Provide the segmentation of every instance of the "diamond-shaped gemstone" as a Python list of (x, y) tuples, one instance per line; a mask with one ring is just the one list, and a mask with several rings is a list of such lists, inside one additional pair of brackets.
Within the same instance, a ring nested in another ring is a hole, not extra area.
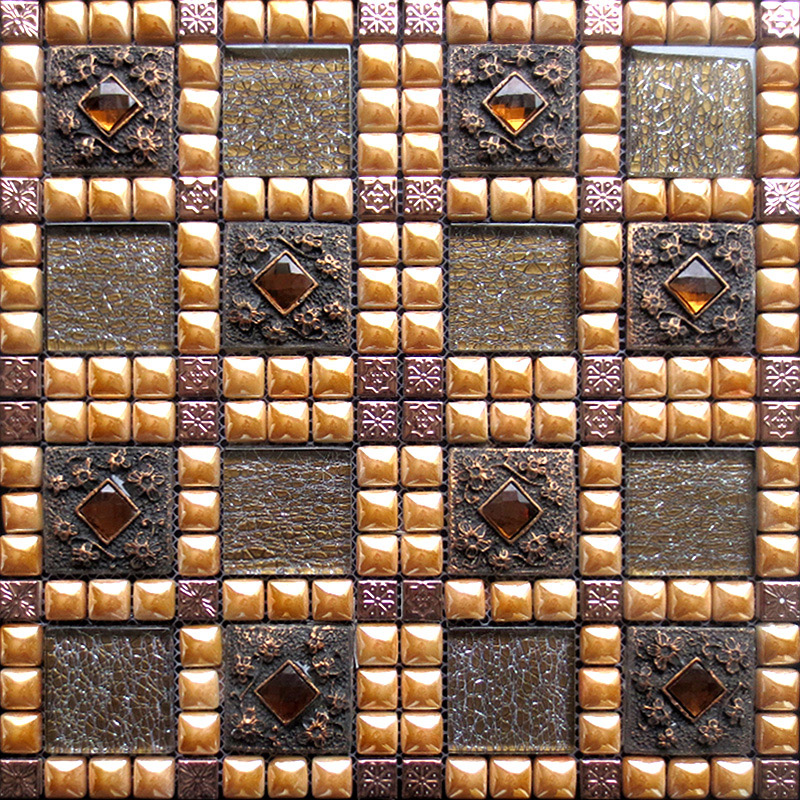
[(275, 308), (283, 315), (287, 314), (299, 305), (319, 283), (308, 273), (288, 251), (283, 251), (252, 279), (256, 287)]
[(76, 514), (88, 525), (101, 541), (107, 544), (114, 539), (138, 517), (141, 512), (125, 490), (114, 479), (106, 479), (87, 496), (75, 509)]
[(728, 286), (722, 277), (700, 256), (695, 254), (667, 279), (665, 285), (687, 311), (693, 315), (698, 315), (727, 290)]
[(512, 73), (491, 92), (484, 101), (485, 106), (494, 115), (507, 131), (514, 135), (519, 134), (547, 105), (545, 98), (518, 73)]
[(110, 135), (115, 133), (133, 117), (142, 107), (140, 101), (113, 75), (108, 75), (86, 93), (79, 102), (80, 107), (103, 133)]
[(479, 507), (479, 512), (489, 525), (505, 538), (512, 541), (524, 532), (541, 514), (542, 510), (520, 487), (512, 478)]
[(311, 703), (320, 693), (316, 686), (312, 683), (303, 670), (288, 659), (254, 690), (257, 695), (267, 707), (283, 724), (287, 725), (297, 718)]
[(664, 691), (673, 702), (692, 719), (697, 719), (719, 700), (726, 691), (724, 686), (711, 671), (702, 664), (699, 658), (695, 658), (681, 670), (663, 687)]

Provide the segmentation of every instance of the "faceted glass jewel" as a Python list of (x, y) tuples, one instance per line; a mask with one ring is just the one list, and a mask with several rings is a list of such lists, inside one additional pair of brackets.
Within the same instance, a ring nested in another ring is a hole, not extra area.
[(690, 662), (664, 686), (663, 690), (673, 702), (692, 719), (697, 719), (719, 700), (726, 691), (724, 686), (713, 673), (709, 670), (696, 658)]
[(288, 314), (302, 302), (318, 284), (288, 251), (283, 251), (253, 278), (253, 283), (266, 299), (283, 315)]
[(303, 670), (291, 661), (287, 660), (268, 678), (254, 690), (257, 695), (267, 707), (284, 725), (288, 725), (300, 715), (320, 693), (316, 686), (311, 682)]
[(88, 525), (101, 541), (107, 544), (114, 539), (138, 517), (141, 512), (125, 490), (114, 479), (106, 479), (87, 496), (75, 509), (76, 514)]
[(517, 135), (543, 110), (547, 103), (543, 96), (520, 75), (515, 72), (510, 75), (494, 89), (484, 101), (486, 107), (509, 133)]
[(81, 108), (101, 131), (107, 135), (115, 133), (133, 117), (142, 107), (140, 101), (113, 75), (108, 75), (91, 89), (78, 103)]
[(711, 266), (699, 255), (694, 255), (681, 266), (665, 283), (666, 287), (688, 312), (695, 316), (701, 313), (722, 294), (727, 290), (727, 284)]
[(523, 533), (541, 514), (542, 510), (520, 487), (513, 479), (507, 482), (496, 492), (479, 508), (479, 512), (489, 525), (505, 538), (512, 541)]

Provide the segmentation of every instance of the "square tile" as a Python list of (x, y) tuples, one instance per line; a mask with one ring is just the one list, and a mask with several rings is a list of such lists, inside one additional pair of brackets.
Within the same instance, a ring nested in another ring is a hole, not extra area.
[(296, 176), (349, 176), (352, 155), (350, 52), (348, 47), (312, 45), (226, 47), (223, 70), (222, 149), (222, 167), (225, 175)]
[(352, 517), (351, 496), (351, 460), (349, 450), (313, 449), (227, 450), (223, 461), (223, 564), (227, 574), (338, 575), (350, 573)]
[(627, 69), (628, 169), (631, 177), (681, 177), (752, 176), (755, 157), (755, 52), (741, 48), (670, 47), (631, 47)]
[(172, 352), (174, 344), (174, 280), (172, 236), (169, 225), (130, 224), (122, 225), (89, 224), (48, 226), (46, 268), (47, 292), (46, 310), (47, 348), (53, 352)]
[(630, 349), (645, 352), (670, 350), (681, 352), (747, 352), (753, 347), (755, 308), (755, 253), (752, 227), (744, 225), (676, 223), (634, 223), (629, 226), (628, 237), (627, 343)]
[(351, 738), (353, 695), (354, 631), (351, 625), (264, 624), (260, 625), (232, 625), (226, 629), (224, 644), (224, 739), (225, 747), (235, 752), (258, 752), (268, 754), (320, 754), (349, 752)]
[(73, 174), (162, 174), (171, 172), (173, 157), (174, 52), (172, 48), (131, 46), (63, 46), (50, 49), (47, 64), (46, 89), (46, 147), (48, 168), (52, 173)]
[(94, 447), (90, 449), (54, 446), (47, 449), (45, 456), (45, 526), (44, 530), (45, 570), (52, 574), (66, 577), (74, 574), (147, 576), (169, 574), (172, 564), (173, 452), (167, 448), (121, 447)]
[(576, 229), (568, 225), (486, 225), (455, 225), (451, 227), (449, 286), (449, 342), (453, 351), (535, 351), (547, 353), (567, 353), (575, 348)]
[(450, 631), (448, 646), (448, 743), (450, 753), (571, 753), (573, 748), (575, 717), (575, 640), (572, 630), (541, 628), (457, 628)]
[(628, 574), (632, 576), (737, 576), (752, 574), (755, 531), (755, 496), (754, 457), (751, 451), (719, 449), (676, 449), (660, 450), (645, 448), (629, 450), (626, 462), (626, 553)]
[(452, 46), (449, 52), (449, 166), (452, 171), (479, 171), (493, 174), (513, 172), (572, 173), (575, 157), (575, 131), (576, 53), (574, 47), (545, 45), (487, 45)]
[(456, 574), (489, 574), (498, 576), (541, 575), (570, 575), (574, 569), (576, 496), (574, 456), (572, 450), (541, 449), (537, 448), (495, 449), (464, 448), (451, 450), (449, 469), (449, 572)]
[(756, 661), (755, 638), (753, 629), (731, 627), (725, 628), (633, 627), (628, 630), (625, 665), (628, 690), (625, 694), (624, 725), (624, 747), (630, 753), (660, 755), (705, 756), (713, 754), (740, 755), (749, 751), (753, 734), (754, 678)]
[(45, 688), (47, 699), (44, 736), (46, 749), (53, 754), (155, 754), (171, 752), (175, 747), (173, 670), (175, 651), (173, 635), (168, 629), (99, 626), (90, 628), (64, 628), (52, 626), (45, 632)]
[(243, 348), (277, 352), (296, 352), (300, 349), (314, 352), (347, 351), (350, 345), (351, 318), (350, 301), (350, 229), (343, 225), (326, 225), (266, 223), (229, 223), (226, 228), (225, 240), (223, 342), (229, 348)]

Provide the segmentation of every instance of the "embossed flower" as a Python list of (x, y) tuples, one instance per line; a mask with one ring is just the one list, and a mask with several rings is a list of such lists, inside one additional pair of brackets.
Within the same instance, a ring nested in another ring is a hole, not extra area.
[(261, 311), (251, 302), (242, 298), (234, 298), (233, 305), (228, 314), (228, 320), (234, 325), (244, 332), (249, 332), (266, 320), (266, 316), (265, 312)]
[(666, 707), (663, 700), (659, 697), (655, 697), (649, 702), (642, 705), (641, 709), (643, 714), (649, 723), (656, 726), (667, 725), (671, 719), (671, 713), (670, 709)]
[(158, 153), (163, 145), (163, 139), (156, 131), (139, 125), (137, 129), (126, 138), (126, 143), (133, 154), (133, 159), (135, 164), (156, 163)]
[(537, 155), (538, 160), (543, 163), (549, 160), (558, 161), (562, 158), (563, 151), (568, 145), (568, 140), (566, 135), (560, 132), (552, 125), (549, 124), (544, 126), (541, 132), (535, 133), (532, 139), (532, 144), (538, 150)]
[(732, 637), (727, 637), (716, 654), (717, 661), (723, 665), (726, 671), (730, 674), (734, 674), (749, 667), (749, 659), (741, 642)]
[(140, 468), (129, 473), (125, 481), (135, 486), (141, 494), (145, 495), (149, 500), (155, 500), (160, 496), (161, 488), (165, 483), (165, 476), (157, 472), (152, 464), (143, 464)]
[(69, 135), (80, 127), (80, 123), (74, 111), (67, 109), (58, 109), (56, 113), (55, 120), (56, 125), (60, 132), (65, 135)]
[(563, 93), (565, 84), (570, 74), (570, 70), (558, 61), (556, 57), (537, 65), (533, 71), (534, 75), (543, 78), (558, 95)]
[(666, 235), (662, 236), (659, 245), (661, 251), (660, 256), (660, 260), (666, 262), (672, 262), (679, 258), (683, 253), (683, 248), (678, 234), (674, 232)]
[(652, 658), (655, 668), (660, 671), (666, 670), (671, 663), (679, 654), (683, 650), (684, 641), (682, 636), (676, 636), (672, 638), (663, 631), (657, 631), (654, 641), (647, 646), (646, 650), (648, 655)]
[(132, 67), (130, 71), (131, 77), (136, 79), (140, 84), (154, 96), (159, 97), (164, 93), (165, 89), (164, 83), (169, 80), (170, 76), (166, 70), (160, 67), (156, 57), (147, 55), (143, 58), (140, 64)]
[(498, 136), (490, 135), (480, 141), (479, 146), (486, 154), (489, 159), (492, 160), (506, 153), (507, 151), (507, 146)]
[(661, 293), (646, 288), (643, 292), (640, 304), (641, 308), (647, 313), (656, 316), (666, 308), (666, 301)]
[(723, 259), (729, 269), (733, 270), (738, 275), (742, 275), (746, 273), (747, 269), (747, 262), (745, 249), (741, 241), (733, 236), (727, 236), (723, 244), (718, 247), (715, 252), (715, 257)]
[(481, 130), (485, 127), (485, 122), (483, 118), (476, 113), (470, 110), (465, 108), (462, 112), (459, 124), (461, 128), (465, 130), (472, 135), (476, 135)]
[(713, 718), (706, 723), (699, 726), (698, 731), (698, 739), (702, 744), (709, 745), (713, 745), (719, 742), (725, 735), (725, 731), (717, 719)]

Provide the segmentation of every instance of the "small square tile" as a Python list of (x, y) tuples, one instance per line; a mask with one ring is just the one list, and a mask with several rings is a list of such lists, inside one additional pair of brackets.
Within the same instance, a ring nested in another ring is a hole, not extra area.
[(595, 398), (600, 399), (621, 397), (623, 386), (623, 363), (622, 358), (615, 356), (586, 356), (581, 363), (582, 396), (589, 398)]
[(401, 768), (402, 796), (405, 800), (418, 800), (440, 798), (442, 794), (443, 780), (443, 765), (441, 761), (433, 759), (403, 759)]
[(183, 356), (178, 358), (178, 393), (180, 397), (188, 398), (205, 397), (216, 397), (218, 390), (218, 361), (217, 357), (199, 356)]
[(177, 603), (178, 618), (183, 621), (210, 621), (215, 619), (219, 611), (219, 588), (216, 581), (204, 580), (186, 580), (178, 582)]
[(571, 574), (574, 565), (576, 496), (573, 453), (562, 450), (535, 449), (482, 450), (467, 448), (451, 451), (449, 481), (450, 531), (450, 551), (448, 571), (455, 574), (516, 576)]
[(398, 593), (396, 581), (366, 580), (357, 582), (357, 620), (373, 622), (382, 621), (392, 621), (397, 617), (398, 603)]
[(756, 599), (759, 618), (764, 621), (791, 622), (797, 619), (800, 614), (800, 583), (784, 581), (765, 581), (757, 584), (756, 591)]
[(628, 309), (628, 346), (632, 349), (651, 352), (669, 349), (682, 352), (747, 351), (753, 346), (755, 302), (754, 279), (754, 244), (751, 227), (742, 225), (675, 223), (634, 223), (629, 226)]
[(357, 373), (357, 393), (359, 397), (384, 399), (397, 396), (398, 387), (397, 381), (398, 373), (398, 362), (396, 357), (366, 357), (358, 359), (356, 367)]
[(633, 627), (628, 632), (625, 667), (631, 689), (626, 693), (625, 706), (624, 745), (627, 751), (645, 754), (707, 756), (718, 753), (745, 752), (753, 732), (755, 644), (753, 630), (745, 628), (655, 628)]
[(213, 800), (218, 797), (219, 768), (217, 759), (177, 759), (176, 764), (176, 796), (182, 800)]
[(406, 359), (405, 366), (404, 386), (406, 396), (410, 398), (439, 398), (444, 396), (444, 382), (445, 378), (444, 359), (437, 357), (411, 357)]
[(211, 442), (217, 440), (219, 436), (219, 403), (206, 401), (183, 401), (178, 403), (177, 410), (177, 439), (183, 443), (190, 443)]
[(38, 402), (5, 402), (0, 404), (0, 443), (29, 443), (38, 442), (41, 437), (41, 412)]
[(398, 0), (360, 0), (358, 4), (358, 31), (360, 39), (366, 41), (371, 40), (392, 41), (397, 37), (399, 24), (398, 9)]
[(618, 800), (622, 795), (622, 780), (621, 761), (612, 759), (587, 759), (580, 762), (580, 783), (583, 794), (587, 800)]
[[(64, 46), (52, 48), (48, 57), (46, 99), (48, 109), (46, 131), (47, 159), (50, 172), (66, 174), (163, 174), (172, 171), (173, 149), (169, 144), (173, 138), (174, 61), (172, 49), (157, 47), (123, 46)], [(120, 98), (112, 116), (103, 112), (103, 97)]]
[(575, 158), (575, 100), (576, 54), (574, 48), (565, 45), (461, 45), (451, 47), (449, 55), (449, 166), (456, 171), (480, 171), (494, 174), (513, 172), (571, 172)]
[(792, 357), (765, 357), (758, 360), (758, 392), (762, 397), (790, 399), (800, 394), (800, 358)]
[(359, 442), (392, 442), (398, 438), (399, 412), (398, 403), (393, 401), (364, 401), (359, 403), (357, 410), (357, 430)]
[(0, 759), (0, 793), (5, 797), (16, 800), (27, 800), (41, 797), (42, 783), (42, 759)]
[(439, 42), (443, 32), (443, 0), (406, 0), (404, 7), (404, 39), (411, 41), (418, 40)]
[(349, 272), (350, 254), (350, 229), (342, 225), (317, 226), (303, 223), (229, 223), (226, 228), (225, 241), (223, 342), (229, 349), (246, 348), (272, 352), (295, 351), (300, 348), (314, 352), (338, 351), (349, 346), (351, 325)]
[(800, 4), (791, 0), (765, 0), (760, 4), (759, 27), (759, 37), (761, 42), (779, 42), (783, 43), (796, 42), (800, 34)]
[(622, 582), (610, 580), (586, 580), (581, 583), (581, 612), (584, 620), (595, 622), (616, 622), (622, 619)]
[(764, 178), (759, 182), (758, 191), (758, 214), (761, 219), (770, 220), (794, 220), (800, 213), (800, 178)]
[(2, 177), (0, 181), (0, 211), (5, 219), (12, 221), (32, 221), (39, 218), (41, 211), (41, 185), (39, 180), (35, 178), (9, 177)]
[(224, 747), (235, 751), (274, 754), (321, 754), (346, 752), (350, 747), (353, 699), (354, 630), (351, 625), (260, 624), (256, 625), (233, 625), (227, 628), (224, 649), (225, 692), (223, 726)]
[(402, 586), (402, 615), (404, 621), (441, 621), (443, 614), (443, 585), (441, 581), (404, 580)]
[(757, 764), (757, 795), (765, 800), (788, 800), (796, 795), (800, 786), (800, 766), (795, 759), (758, 759)]
[(759, 415), (759, 437), (763, 442), (774, 443), (789, 443), (800, 442), (800, 403), (794, 402), (773, 402), (761, 402), (758, 407)]
[(40, 582), (27, 580), (16, 580), (12, 581), (0, 581), (0, 620), (7, 622), (30, 622), (38, 620), (42, 612), (42, 590)]
[(407, 401), (402, 404), (402, 437), (405, 442), (416, 443), (431, 443), (441, 441), (444, 433), (444, 404), (440, 402), (422, 401)]
[(581, 438), (588, 443), (620, 442), (622, 437), (622, 403), (617, 401), (590, 401), (580, 403), (580, 424)]
[(403, 214), (408, 219), (438, 219), (444, 212), (444, 179), (436, 176), (409, 176), (404, 179), (403, 190)]
[(390, 176), (381, 176), (377, 177), (359, 177), (357, 191), (359, 216), (364, 218), (393, 219), (397, 216), (398, 208), (397, 178)]
[(358, 792), (358, 797), (379, 800), (397, 797), (398, 780), (396, 761), (387, 759), (359, 759), (356, 763), (356, 784)]
[(219, 180), (214, 177), (180, 177), (177, 182), (177, 207), (179, 220), (216, 220), (218, 212), (219, 192)]

